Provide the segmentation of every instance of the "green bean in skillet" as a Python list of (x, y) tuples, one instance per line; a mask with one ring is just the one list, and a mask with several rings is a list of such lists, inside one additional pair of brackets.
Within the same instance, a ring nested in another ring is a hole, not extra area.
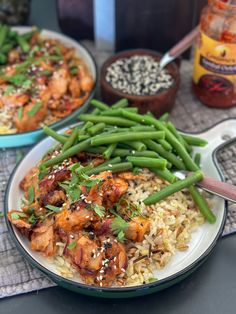
[(102, 152), (104, 158), (107, 159), (109, 159), (114, 151), (117, 145), (115, 142), (114, 144), (110, 144), (103, 153)]
[(91, 145), (94, 146), (100, 146), (100, 145), (124, 142), (131, 141), (137, 141), (147, 139), (163, 139), (165, 135), (163, 131), (157, 131), (155, 132), (127, 132), (113, 133), (108, 135), (100, 134), (99, 136), (95, 136), (91, 141)]
[(63, 144), (65, 144), (67, 140), (67, 137), (63, 136), (64, 135), (58, 134), (58, 133), (47, 126), (44, 126), (43, 129), (44, 133), (53, 138), (57, 141)]
[(152, 194), (144, 200), (144, 204), (147, 205), (151, 205), (156, 203), (177, 192), (190, 187), (194, 184), (203, 179), (203, 173), (199, 170), (198, 170), (191, 175), (186, 177), (184, 180), (179, 180), (168, 186), (167, 186), (161, 190)]
[(192, 147), (190, 146), (189, 145), (184, 139), (181, 134), (177, 131), (174, 125), (170, 122), (169, 121), (166, 125), (166, 126), (169, 130), (179, 141), (185, 148), (190, 154), (192, 151)]
[(199, 209), (199, 210), (209, 223), (213, 224), (216, 220), (216, 217), (209, 207), (206, 201), (202, 195), (200, 193), (196, 187), (192, 186), (189, 189), (189, 191), (195, 203)]
[(130, 119), (136, 122), (143, 124), (153, 125), (158, 129), (165, 132), (166, 139), (172, 146), (177, 152), (179, 156), (183, 161), (187, 169), (188, 170), (192, 171), (196, 171), (200, 168), (196, 165), (188, 153), (185, 148), (179, 141), (165, 126), (161, 121), (159, 121), (152, 117), (145, 115), (144, 116), (126, 111), (122, 109), (122, 115), (126, 118)]
[(163, 170), (166, 169), (167, 163), (168, 162), (164, 159), (153, 158), (143, 157), (139, 157), (129, 156), (125, 159), (130, 162), (135, 166), (137, 166), (141, 168), (155, 168)]
[(40, 165), (40, 168), (45, 168), (53, 166), (58, 164), (62, 162), (66, 159), (82, 151), (86, 151), (86, 150), (90, 145), (90, 139), (88, 139), (75, 145), (64, 152), (57, 156), (52, 159), (46, 161)]
[(111, 106), (113, 108), (111, 109), (123, 108), (128, 106), (129, 104), (127, 99), (126, 98), (122, 98), (124, 99), (121, 99), (115, 103)]
[(162, 139), (161, 140), (157, 140), (158, 143), (167, 151), (171, 151), (172, 149), (172, 147), (166, 140)]
[(78, 141), (80, 142), (90, 138), (90, 135), (82, 134), (80, 135), (78, 135)]
[(105, 110), (109, 110), (110, 108), (109, 106), (102, 102), (95, 99), (92, 99), (90, 103), (91, 105), (97, 108), (102, 111)]
[(87, 132), (91, 135), (94, 135), (100, 133), (104, 130), (105, 126), (106, 126), (105, 123), (101, 123), (103, 122), (96, 124), (89, 128), (88, 128)]
[(128, 170), (133, 168), (132, 163), (128, 162), (122, 162), (124, 163), (110, 164), (103, 166), (98, 166), (92, 169), (85, 172), (85, 174), (90, 175), (94, 174), (94, 175), (104, 171), (120, 172)]
[(76, 142), (78, 135), (78, 128), (75, 127), (72, 132), (71, 134), (65, 143), (62, 148), (62, 152), (64, 152), (68, 149)]
[(90, 121), (86, 121), (88, 122), (84, 123), (80, 131), (80, 135), (84, 134), (87, 130), (88, 129), (94, 125), (94, 123)]
[(99, 115), (101, 111), (97, 108), (96, 108), (90, 113), (94, 115)]
[(194, 146), (205, 147), (208, 143), (207, 141), (201, 138), (197, 137), (184, 134), (181, 134), (185, 141), (190, 145)]
[(94, 115), (90, 114), (80, 114), (78, 118), (82, 121), (89, 121), (95, 123), (103, 122), (104, 123), (110, 125), (121, 126), (126, 127), (130, 127), (135, 125), (138, 124), (128, 119), (118, 117), (104, 116), (99, 115), (99, 116)]
[(143, 141), (147, 148), (157, 153), (162, 157), (167, 160), (171, 163), (178, 169), (181, 170), (185, 169), (185, 165), (183, 163), (177, 156), (172, 153), (167, 151), (159, 144), (158, 144), (151, 140), (145, 140)]
[(5, 64), (7, 60), (7, 56), (4, 54), (0, 52), (0, 64)]

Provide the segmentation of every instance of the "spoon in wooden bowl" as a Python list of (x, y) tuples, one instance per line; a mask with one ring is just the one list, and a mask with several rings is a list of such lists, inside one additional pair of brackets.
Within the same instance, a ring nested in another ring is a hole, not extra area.
[[(236, 203), (236, 186), (233, 185), (228, 183), (222, 182), (216, 179), (204, 176), (203, 180), (200, 181), (196, 183), (196, 186), (210, 193), (218, 196), (231, 202)], [(190, 172), (186, 171), (176, 171), (174, 174), (181, 180), (185, 178), (186, 176), (190, 174)]]
[(165, 53), (161, 59), (159, 64), (160, 70), (161, 71), (164, 67), (175, 59), (179, 56), (191, 46), (198, 34), (199, 30), (199, 26), (197, 26), (189, 33), (175, 45), (167, 52)]

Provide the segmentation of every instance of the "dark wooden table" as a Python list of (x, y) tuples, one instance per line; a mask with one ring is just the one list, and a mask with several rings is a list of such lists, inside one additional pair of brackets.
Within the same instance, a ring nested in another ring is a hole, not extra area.
[[(103, 314), (118, 314), (145, 313), (149, 314), (153, 313), (194, 314), (232, 314), (236, 313), (236, 236), (230, 236), (220, 240), (214, 251), (206, 263), (192, 275), (180, 283), (170, 288), (158, 293), (148, 296), (132, 299), (112, 300), (93, 298), (73, 293), (58, 287), (51, 288), (27, 294), (4, 299), (0, 301), (0, 313), (5, 314), (45, 314), (66, 314), (73, 313), (88, 314), (92, 313)], [(31, 17), (31, 23), (54, 30), (58, 30), (54, 1), (40, 0), (32, 0), (33, 10)]]

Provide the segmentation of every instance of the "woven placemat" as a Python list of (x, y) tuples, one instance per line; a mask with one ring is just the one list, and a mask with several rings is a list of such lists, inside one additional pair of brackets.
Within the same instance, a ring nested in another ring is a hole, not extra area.
[[(31, 266), (27, 262), (16, 249), (13, 242), (10, 237), (3, 218), (0, 221), (0, 297), (4, 297), (32, 291), (49, 287), (54, 285), (52, 282), (36, 269)], [(236, 117), (236, 108), (228, 110), (217, 110), (206, 108), (197, 101), (191, 93), (190, 79), (191, 73), (191, 65), (187, 62), (183, 62), (181, 71), (182, 73), (182, 82), (180, 92), (179, 92), (175, 107), (171, 114), (171, 119), (179, 129), (187, 131), (201, 131), (226, 118), (231, 117)], [(0, 150), (0, 211), (3, 212), (3, 200), (7, 181), (16, 163), (17, 156), (19, 155), (19, 151), (27, 152), (28, 148), (23, 150), (15, 149), (10, 149)], [(236, 148), (232, 146), (230, 149), (222, 150), (219, 155), (219, 159), (223, 170), (228, 180), (232, 183), (236, 183)], [(227, 222), (223, 235), (236, 231), (236, 210), (234, 206), (230, 206), (230, 210), (228, 215)], [(89, 43), (89, 47), (94, 54), (100, 65), (107, 56), (105, 53), (101, 54), (93, 51), (93, 47)]]

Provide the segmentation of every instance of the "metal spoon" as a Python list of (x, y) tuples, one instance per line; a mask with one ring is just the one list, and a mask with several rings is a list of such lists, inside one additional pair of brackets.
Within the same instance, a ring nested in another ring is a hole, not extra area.
[(175, 59), (179, 56), (191, 46), (197, 36), (199, 31), (199, 27), (197, 26), (189, 33), (175, 45), (169, 51), (164, 54), (160, 61), (159, 67), (161, 72), (164, 67)]
[[(231, 184), (225, 183), (209, 177), (204, 177), (202, 181), (200, 181), (195, 185), (202, 189), (210, 193), (218, 196), (231, 202), (236, 203), (236, 186), (235, 186)], [(178, 171), (176, 172), (175, 173), (176, 177), (182, 180), (183, 179), (191, 172), (185, 171)]]

